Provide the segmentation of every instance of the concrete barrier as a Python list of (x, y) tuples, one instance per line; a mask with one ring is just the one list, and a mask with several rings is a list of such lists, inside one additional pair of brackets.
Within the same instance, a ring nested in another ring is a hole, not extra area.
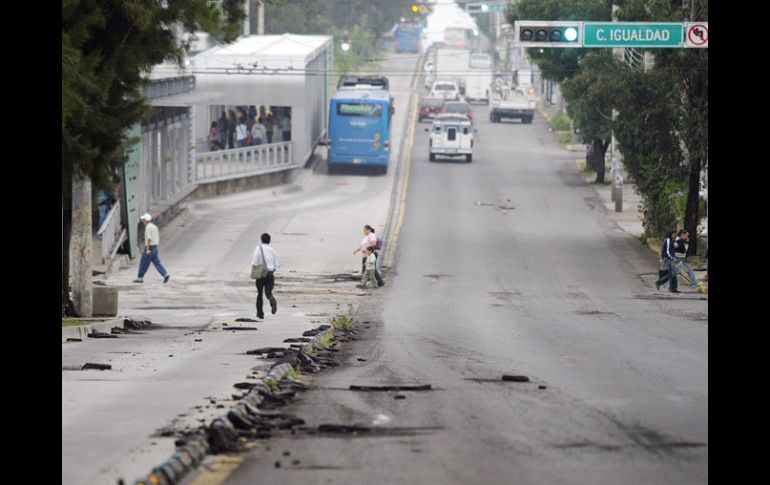
[(118, 289), (115, 287), (93, 285), (93, 316), (106, 316), (113, 317), (117, 315), (118, 309)]

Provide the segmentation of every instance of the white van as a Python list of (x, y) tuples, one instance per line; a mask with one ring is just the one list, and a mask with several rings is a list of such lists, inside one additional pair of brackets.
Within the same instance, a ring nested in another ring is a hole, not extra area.
[(464, 156), (467, 163), (471, 163), (473, 150), (474, 129), (471, 122), (467, 116), (455, 114), (441, 114), (435, 118), (430, 129), (424, 129), (430, 133), (429, 142), (429, 160), (434, 162), (437, 155), (452, 157), (459, 157)]

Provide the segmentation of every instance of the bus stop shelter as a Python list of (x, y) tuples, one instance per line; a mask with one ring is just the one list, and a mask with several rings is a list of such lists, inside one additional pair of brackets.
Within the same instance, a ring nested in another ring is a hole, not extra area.
[(231, 44), (214, 47), (199, 53), (190, 59), (187, 73), (194, 74), (196, 81), (195, 94), (205, 98), (208, 92), (216, 104), (196, 105), (194, 127), (197, 151), (205, 151), (206, 141), (211, 123), (216, 121), (225, 106), (258, 106), (287, 107), (291, 109), (291, 155), (293, 164), (302, 165), (310, 158), (317, 143), (324, 136), (328, 117), (328, 100), (333, 64), (333, 41), (331, 36), (306, 36), (286, 33), (282, 35), (243, 36)]

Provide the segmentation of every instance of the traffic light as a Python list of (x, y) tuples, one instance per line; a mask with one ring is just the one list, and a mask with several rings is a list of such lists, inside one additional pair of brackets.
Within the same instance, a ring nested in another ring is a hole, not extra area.
[(515, 21), (515, 28), (514, 37), (517, 46), (528, 47), (582, 47), (581, 29), (581, 22), (577, 21)]
[(418, 13), (421, 7), (416, 4), (412, 4), (411, 7), (411, 11), (414, 13)]

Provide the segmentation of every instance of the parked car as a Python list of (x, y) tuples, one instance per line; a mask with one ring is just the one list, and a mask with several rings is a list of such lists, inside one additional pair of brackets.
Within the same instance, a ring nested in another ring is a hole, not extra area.
[(474, 132), (475, 131), (471, 122), (466, 116), (458, 114), (440, 114), (434, 119), (431, 129), (425, 128), (426, 132), (430, 132), (429, 145), (429, 159), (431, 162), (435, 161), (437, 155), (452, 157), (464, 157), (467, 164), (472, 162)]
[(445, 101), (443, 97), (432, 97), (426, 96), (421, 99), (419, 106), (418, 121), (421, 122), (425, 119), (429, 118), (433, 118), (442, 111)]
[(446, 100), (460, 100), (460, 92), (458, 84), (456, 82), (448, 81), (436, 81), (433, 85), (430, 96), (433, 97), (442, 97)]
[(467, 116), (472, 123), (473, 121), (473, 112), (468, 102), (462, 101), (447, 101), (443, 106), (442, 113), (459, 114)]

